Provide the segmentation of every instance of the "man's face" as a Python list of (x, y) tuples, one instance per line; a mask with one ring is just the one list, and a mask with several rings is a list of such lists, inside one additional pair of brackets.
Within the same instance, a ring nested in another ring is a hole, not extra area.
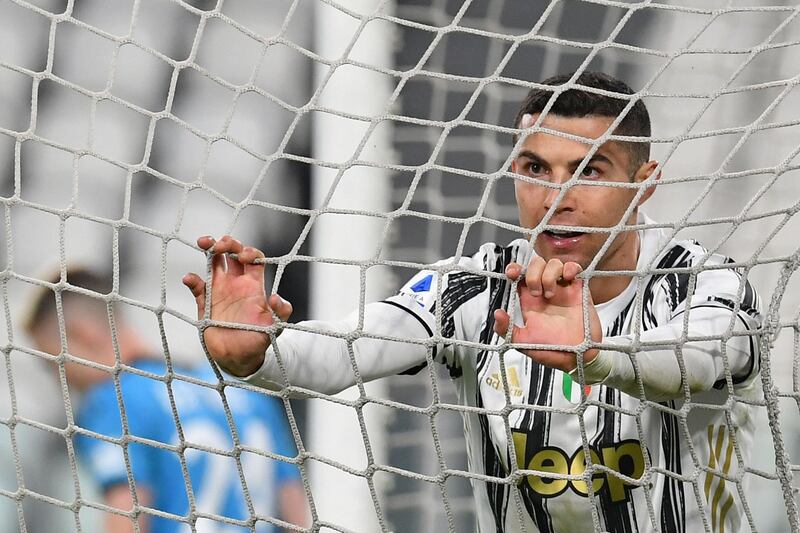
[[(110, 333), (105, 332), (102, 326), (98, 325), (99, 321), (79, 319), (67, 320), (67, 349), (72, 356), (108, 366), (112, 366), (115, 361), (114, 353)], [(84, 389), (93, 384), (110, 378), (110, 374), (106, 371), (73, 361), (69, 361), (64, 364), (68, 384), (79, 389)], [(61, 351), (61, 341), (58, 332), (58, 327), (54, 317), (45, 324), (41, 328), (33, 337), (36, 348), (52, 355), (58, 355)]]
[[(622, 220), (637, 191), (633, 188), (592, 185), (599, 182), (614, 182), (624, 184), (643, 181), (650, 175), (656, 166), (654, 161), (637, 168), (630, 168), (630, 150), (622, 143), (611, 141), (598, 148), (580, 173), (579, 182), (569, 188), (557, 203), (559, 190), (518, 179), (514, 181), (521, 225), (526, 228), (536, 228), (552, 207), (554, 211), (547, 225), (579, 227), (612, 228)], [(539, 132), (526, 137), (518, 156), (512, 163), (512, 172), (554, 184), (566, 183), (571, 178), (592, 147), (589, 142), (570, 139), (547, 133)], [(549, 230), (539, 233), (534, 243), (535, 253), (547, 260), (553, 258), (577, 262), (584, 268), (588, 266), (609, 237), (610, 232), (568, 232)], [(599, 138), (606, 132), (613, 121), (611, 117), (592, 117), (570, 118), (547, 115), (542, 123), (543, 127), (591, 140)], [(619, 233), (598, 264), (600, 270), (635, 269), (637, 251), (632, 232)], [(635, 209), (625, 223), (635, 223)], [(651, 194), (651, 190), (640, 199), (639, 204)]]

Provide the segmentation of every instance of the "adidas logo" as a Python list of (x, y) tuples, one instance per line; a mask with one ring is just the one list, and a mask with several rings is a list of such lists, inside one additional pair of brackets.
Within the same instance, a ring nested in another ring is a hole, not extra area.
[[(520, 384), (518, 372), (516, 366), (513, 366), (507, 369), (506, 374), (509, 390), (509, 395), (513, 397), (522, 396), (523, 392)], [(485, 383), (496, 390), (501, 391), (503, 390), (503, 381), (500, 372), (496, 372), (486, 378)]]

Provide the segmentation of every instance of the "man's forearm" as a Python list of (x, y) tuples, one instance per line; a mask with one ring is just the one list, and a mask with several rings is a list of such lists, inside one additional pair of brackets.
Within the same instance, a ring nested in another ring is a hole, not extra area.
[[(276, 346), (271, 346), (267, 352), (264, 364), (258, 371), (243, 379), (251, 384), (277, 391), (288, 384), (328, 394), (337, 393), (356, 383), (356, 377), (347, 340), (340, 337), (356, 331), (358, 324), (358, 313), (353, 313), (341, 321), (331, 322), (310, 321), (300, 323), (305, 327), (313, 328), (317, 333), (295, 330), (286, 330), (276, 340)], [(363, 382), (399, 373), (425, 361), (429, 348), (423, 344), (387, 340), (379, 338), (360, 337), (351, 342), (358, 372)], [(419, 318), (406, 309), (384, 302), (367, 304), (364, 310), (363, 332), (370, 335), (424, 340), (430, 337)], [(284, 376), (279, 363), (286, 371)]]
[(281, 487), (279, 493), (280, 514), (282, 519), (298, 527), (308, 527), (310, 520), (305, 491), (301, 482), (292, 482), (290, 483), (284, 483)]
[[(640, 398), (643, 388), (646, 399), (653, 401), (662, 401), (684, 397), (684, 383), (692, 393), (710, 390), (717, 381), (725, 376), (725, 357), (732, 374), (739, 375), (747, 372), (748, 365), (752, 366), (751, 339), (746, 336), (732, 336), (725, 345), (724, 351), (722, 338), (728, 329), (732, 315), (729, 311), (713, 309), (693, 309), (687, 338), (713, 336), (713, 340), (698, 340), (682, 342), (683, 324), (681, 320), (640, 333), (639, 339), (640, 345), (631, 356), (634, 345), (634, 335), (608, 338), (603, 343), (620, 345), (620, 350), (607, 349), (600, 351), (597, 357), (584, 368), (586, 382), (590, 384), (601, 383)], [(682, 360), (685, 372), (680, 371), (679, 356)]]

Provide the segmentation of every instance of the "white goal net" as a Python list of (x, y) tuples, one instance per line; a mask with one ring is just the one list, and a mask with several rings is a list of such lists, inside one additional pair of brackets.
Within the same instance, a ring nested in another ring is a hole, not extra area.
[[(45, 353), (21, 328), (34, 293), (43, 288), (60, 297), (76, 287), (46, 278), (52, 270), (80, 264), (110, 272), (108, 290), (92, 297), (117, 306), (162, 363), (208, 366), (199, 341), (193, 299), (179, 281), (186, 271), (204, 272), (206, 258), (193, 243), (199, 235), (229, 233), (266, 250), (269, 286), (295, 302), (296, 318), (334, 319), (369, 302), (390, 296), (416, 272), (443, 258), (469, 256), (485, 242), (506, 243), (521, 236), (509, 163), (513, 152), (514, 116), (527, 91), (545, 77), (577, 70), (601, 70), (626, 81), (648, 106), (653, 124), (652, 149), (664, 175), (645, 212), (675, 233), (737, 260), (764, 301), (759, 385), (764, 396), (750, 407), (756, 422), (752, 457), (727, 482), (748, 491), (736, 493), (744, 530), (778, 532), (800, 527), (793, 476), (800, 463), (800, 287), (797, 282), (800, 187), (797, 182), (800, 7), (789, 2), (554, 0), (545, 3), (498, 0), (269, 0), (0, 0), (0, 202), (3, 218), (0, 252), (0, 370), (0, 528), (4, 531), (99, 531), (111, 510), (76, 449), (75, 436), (88, 433), (77, 420), (83, 397), (65, 377), (64, 364), (78, 362), (65, 336), (58, 356)], [(238, 442), (235, 428), (232, 448), (215, 441), (140, 444), (191, 455), (193, 450), (223, 457), (248, 504), (245, 520), (212, 511), (190, 498), (186, 514), (178, 516), (135, 500), (131, 516), (166, 517), (190, 531), (265, 531), (268, 524), (313, 531), (474, 531), (476, 516), (460, 406), (446, 369), (433, 366), (412, 376), (395, 376), (336, 395), (289, 401), (289, 394), (269, 393), (286, 409), (298, 454), (287, 457)], [(246, 455), (296, 466), (310, 523), (292, 526), (281, 512), (251, 501)], [(708, 500), (724, 485), (717, 465), (701, 464), (686, 486)], [(218, 394), (229, 422), (228, 393), (242, 385), (166, 374), (165, 384), (189, 383)], [(154, 379), (119, 360), (106, 373), (115, 384), (127, 372)], [(704, 528), (721, 532), (716, 510), (704, 520)], [(190, 494), (192, 482), (184, 468), (182, 483)], [(183, 421), (173, 408), (179, 435)], [(121, 418), (132, 415), (120, 401)]]

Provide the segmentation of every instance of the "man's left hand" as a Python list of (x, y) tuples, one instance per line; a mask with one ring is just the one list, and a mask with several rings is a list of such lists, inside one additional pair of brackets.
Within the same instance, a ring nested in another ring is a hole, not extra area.
[[(519, 302), (524, 322), (524, 327), (513, 326), (511, 339), (513, 343), (567, 346), (578, 346), (586, 340), (582, 291), (584, 280), (576, 278), (583, 268), (575, 262), (564, 263), (556, 258), (546, 261), (540, 257), (535, 257), (531, 262), (523, 279), (521, 279), (523, 270), (521, 264), (513, 263), (506, 268), (506, 275), (513, 281), (518, 281)], [(543, 349), (520, 350), (542, 365), (568, 372), (577, 367), (577, 356), (575, 352)], [(599, 318), (589, 294), (588, 306), (590, 339), (595, 342), (602, 341), (602, 330)], [(494, 312), (496, 334), (505, 336), (510, 325), (510, 316), (505, 310), (499, 309)], [(597, 355), (599, 349), (589, 348), (583, 355), (584, 364), (591, 362)]]

